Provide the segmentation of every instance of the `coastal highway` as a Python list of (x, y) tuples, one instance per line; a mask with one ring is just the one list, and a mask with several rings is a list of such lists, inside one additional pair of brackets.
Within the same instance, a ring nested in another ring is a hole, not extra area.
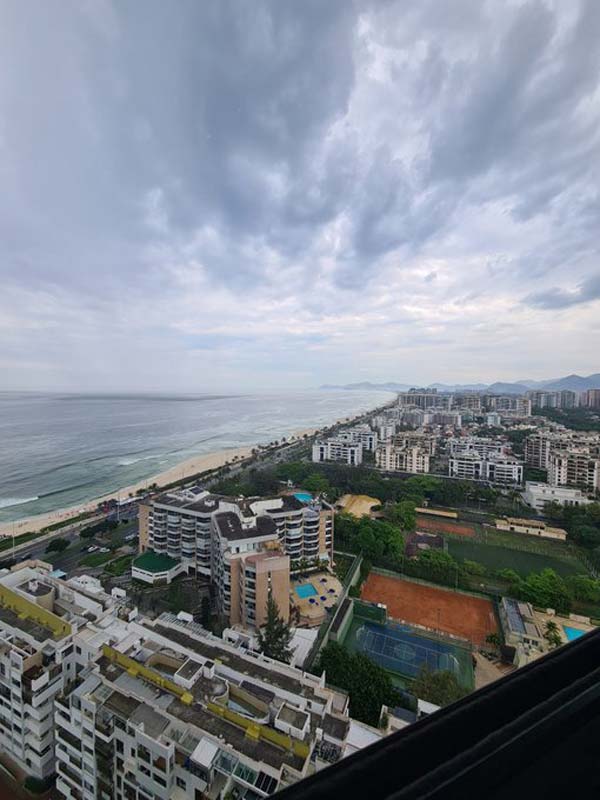
[[(65, 538), (71, 543), (78, 539), (82, 529), (101, 521), (114, 516), (114, 512), (106, 514), (99, 514), (63, 527), (57, 530), (40, 536), (22, 544), (17, 544), (14, 549), (10, 547), (0, 551), (0, 561), (15, 558), (19, 560), (36, 557), (48, 560), (48, 556), (52, 555), (56, 560), (57, 554), (45, 554), (45, 550), (50, 540), (58, 538)], [(11, 537), (5, 537), (0, 541), (4, 542)], [(137, 517), (133, 517), (132, 521), (137, 521)]]

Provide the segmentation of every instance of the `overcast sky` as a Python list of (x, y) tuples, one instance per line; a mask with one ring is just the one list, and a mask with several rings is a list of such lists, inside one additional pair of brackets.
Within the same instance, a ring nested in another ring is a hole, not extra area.
[(0, 13), (0, 388), (183, 390), (310, 388), (324, 382), (397, 380), (407, 382), (539, 379), (600, 371), (600, 2), (463, 1), (239, 0), (118, 0), (1, 0)]

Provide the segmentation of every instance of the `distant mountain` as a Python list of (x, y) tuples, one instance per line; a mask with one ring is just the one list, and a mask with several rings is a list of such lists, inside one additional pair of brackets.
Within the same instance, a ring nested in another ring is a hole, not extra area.
[(487, 387), (487, 391), (493, 394), (523, 394), (528, 391), (529, 387), (523, 384), (517, 383), (511, 383), (497, 382)]
[(455, 384), (453, 385), (437, 383), (429, 384), (428, 388), (436, 389), (441, 392), (454, 392), (477, 391), (484, 391), (488, 388), (486, 384), (481, 383), (471, 384)]
[(407, 391), (413, 386), (409, 384), (403, 384), (390, 382), (386, 383), (377, 384), (369, 382), (362, 382), (356, 383), (342, 385), (325, 384), (320, 386), (319, 389), (333, 390), (373, 390), (396, 391), (398, 392)]
[(558, 390), (586, 391), (587, 389), (600, 388), (600, 373), (597, 373), (584, 377), (574, 374), (558, 379), (552, 380), (544, 383), (543, 388), (546, 389), (560, 391)]
[[(497, 382), (490, 385), (482, 383), (464, 384), (449, 384), (435, 383), (429, 384), (427, 388), (436, 389), (440, 392), (460, 392), (471, 391), (488, 392), (496, 394), (523, 394), (532, 389), (557, 391), (562, 390), (570, 390), (580, 392), (593, 388), (600, 388), (600, 372), (584, 377), (574, 374), (560, 378), (543, 381), (523, 380), (516, 382)], [(367, 381), (343, 385), (324, 384), (318, 388), (323, 389), (352, 390), (380, 390), (396, 392), (402, 392), (407, 391), (411, 388), (419, 388), (419, 384), (411, 384), (391, 382), (375, 383)]]

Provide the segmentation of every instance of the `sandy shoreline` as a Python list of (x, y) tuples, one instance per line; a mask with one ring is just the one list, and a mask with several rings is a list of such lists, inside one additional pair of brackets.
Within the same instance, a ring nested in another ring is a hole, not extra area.
[[(140, 489), (145, 489), (154, 483), (161, 487), (206, 471), (217, 469), (229, 462), (238, 461), (250, 456), (253, 449), (260, 445), (249, 445), (196, 456), (182, 462), (157, 475), (146, 478), (134, 484), (66, 509), (60, 509), (13, 521), (0, 523), (0, 538), (32, 532), (36, 532), (59, 521), (67, 520), (85, 512), (94, 511), (99, 503), (112, 499), (125, 499), (130, 494), (134, 495)], [(320, 429), (312, 428), (295, 432), (286, 438), (290, 440), (316, 434)]]

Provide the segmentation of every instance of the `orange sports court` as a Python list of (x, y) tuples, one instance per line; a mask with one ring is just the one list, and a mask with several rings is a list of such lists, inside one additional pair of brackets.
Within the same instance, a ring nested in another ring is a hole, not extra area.
[(489, 600), (415, 582), (398, 577), (393, 577), (371, 572), (362, 588), (361, 599), (374, 603), (386, 604), (389, 617), (458, 636), (469, 640), (478, 646), (483, 645), (487, 636), (492, 633), (496, 633), (498, 629), (493, 603)]
[(439, 519), (428, 518), (418, 515), (416, 521), (417, 530), (442, 534), (447, 534), (471, 537), (475, 536), (475, 530), (471, 525), (457, 523)]

